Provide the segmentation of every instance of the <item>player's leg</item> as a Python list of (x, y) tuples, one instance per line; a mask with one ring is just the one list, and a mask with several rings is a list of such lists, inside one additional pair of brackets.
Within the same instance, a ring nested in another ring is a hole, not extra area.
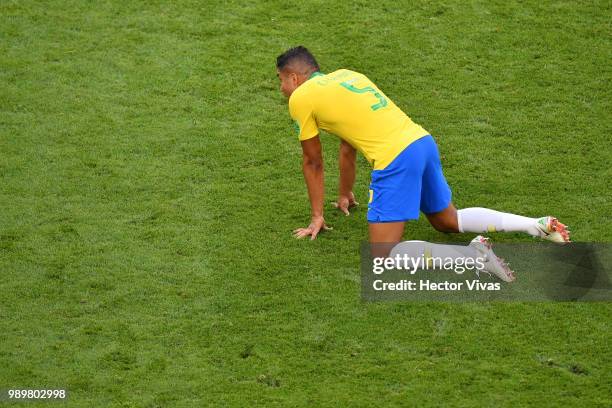
[(552, 217), (531, 218), (509, 213), (505, 213), (485, 208), (470, 208), (457, 210), (451, 202), (451, 191), (443, 174), (437, 147), (433, 138), (427, 138), (427, 164), (423, 174), (421, 204), (421, 210), (427, 217), (432, 226), (441, 232), (473, 232), (477, 233), (496, 232), (523, 232), (538, 237), (561, 243), (569, 241), (569, 232), (564, 224), (560, 223), (556, 218)]
[(438, 231), (451, 233), (462, 232), (473, 232), (477, 233), (496, 232), (525, 232), (538, 237), (537, 219), (525, 217), (508, 213), (504, 213), (484, 208), (470, 208), (457, 210), (451, 202), (447, 208), (439, 212), (425, 214), (432, 226)]
[[(513, 272), (504, 261), (493, 253), (490, 241), (482, 236), (477, 236), (468, 246), (437, 244), (421, 241), (401, 241), (404, 229), (405, 222), (389, 222), (387, 223), (369, 223), (370, 253), (372, 258), (384, 257), (407, 256), (417, 262), (421, 261), (421, 269), (425, 268), (424, 262), (432, 263), (431, 268), (441, 268), (441, 264), (465, 267), (467, 259), (473, 264), (478, 258), (483, 263), (484, 267), (483, 271), (494, 275), (506, 282), (512, 282), (515, 278)], [(440, 265), (437, 265), (435, 260), (440, 260)]]
[(570, 231), (554, 217), (549, 216), (538, 218), (532, 218), (514, 214), (501, 212), (485, 208), (465, 208), (457, 211), (457, 219), (459, 232), (474, 232), (478, 233), (489, 232), (523, 232), (533, 236), (538, 237), (560, 243), (570, 242)]
[(435, 213), (425, 214), (432, 226), (438, 231), (451, 233), (458, 232), (472, 232), (476, 233), (499, 232), (523, 232), (533, 236), (551, 240), (555, 242), (569, 242), (569, 231), (566, 226), (553, 217), (532, 218), (514, 214), (501, 212), (485, 208), (469, 208), (457, 210), (451, 202), (445, 210)]
[[(392, 222), (390, 223), (369, 223), (370, 254), (372, 258), (387, 257), (395, 258), (397, 255), (401, 258), (407, 256), (413, 260), (412, 265), (420, 263), (420, 270), (426, 267), (425, 262), (433, 269), (442, 267), (436, 265), (434, 259), (444, 260), (445, 265), (451, 264), (466, 265), (466, 259), (476, 260), (478, 258), (485, 259), (486, 255), (477, 249), (480, 249), (472, 244), (466, 246), (435, 244), (423, 241), (401, 241), (404, 229), (405, 222)], [(509, 282), (514, 279), (511, 271), (507, 269), (508, 272), (503, 275), (496, 273), (496, 275)], [(499, 258), (495, 257), (493, 258), (499, 265)]]
[(420, 269), (441, 269), (443, 264), (446, 270), (450, 264), (455, 271), (465, 271), (468, 264), (476, 267), (476, 273), (485, 272), (496, 276), (506, 282), (511, 282), (515, 280), (514, 274), (505, 261), (494, 254), (490, 240), (480, 235), (471, 241), (468, 246), (458, 245), (436, 244), (423, 241), (404, 241), (394, 246), (388, 255), (392, 258), (399, 256), (401, 260), (406, 256), (412, 259), (411, 265), (420, 264)]

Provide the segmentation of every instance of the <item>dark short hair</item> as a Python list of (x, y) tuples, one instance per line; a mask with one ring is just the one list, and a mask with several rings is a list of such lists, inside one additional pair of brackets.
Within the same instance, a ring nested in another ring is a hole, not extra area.
[(297, 61), (306, 65), (310, 67), (315, 71), (319, 71), (320, 69), (318, 64), (316, 60), (309, 50), (303, 46), (297, 46), (289, 49), (282, 54), (277, 57), (277, 61), (276, 65), (279, 70), (283, 70), (287, 66), (292, 63)]

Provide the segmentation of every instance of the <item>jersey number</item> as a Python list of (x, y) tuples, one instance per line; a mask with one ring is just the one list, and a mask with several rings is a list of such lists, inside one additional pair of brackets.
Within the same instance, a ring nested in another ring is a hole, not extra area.
[(352, 92), (359, 93), (371, 93), (377, 98), (379, 102), (371, 106), (371, 110), (375, 111), (386, 106), (387, 106), (387, 99), (379, 92), (375, 89), (369, 86), (362, 88), (358, 88), (347, 82), (341, 82), (340, 85)]

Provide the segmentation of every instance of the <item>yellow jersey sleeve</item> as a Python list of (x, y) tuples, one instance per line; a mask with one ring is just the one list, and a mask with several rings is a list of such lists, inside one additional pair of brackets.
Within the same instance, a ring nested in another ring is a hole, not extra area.
[(308, 97), (302, 93), (298, 93), (294, 92), (289, 99), (289, 110), (291, 116), (298, 128), (299, 140), (304, 141), (317, 136), (319, 132), (317, 123), (314, 114), (312, 102)]

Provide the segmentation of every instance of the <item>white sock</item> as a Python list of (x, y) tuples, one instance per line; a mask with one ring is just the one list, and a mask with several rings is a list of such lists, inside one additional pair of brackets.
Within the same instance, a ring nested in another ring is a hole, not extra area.
[(457, 211), (458, 227), (460, 232), (472, 232), (476, 233), (497, 232), (524, 232), (533, 236), (539, 236), (539, 231), (536, 226), (537, 219), (493, 210), (484, 208), (465, 208)]

